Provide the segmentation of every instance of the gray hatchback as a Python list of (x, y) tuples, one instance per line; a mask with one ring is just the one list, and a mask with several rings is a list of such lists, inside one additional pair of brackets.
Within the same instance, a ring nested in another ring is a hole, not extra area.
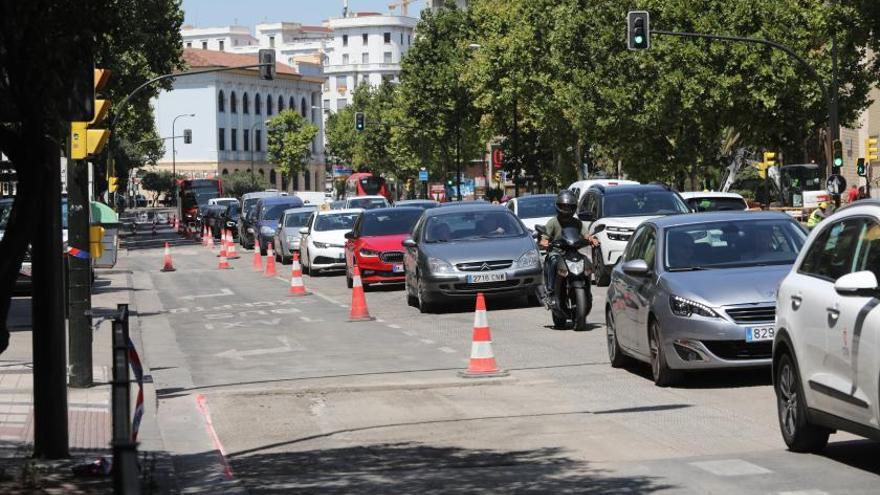
[(473, 298), (479, 291), (488, 295), (518, 295), (528, 297), (532, 304), (536, 302), (536, 289), (543, 283), (540, 257), (534, 240), (518, 218), (505, 208), (484, 203), (468, 202), (453, 208), (437, 208), (426, 210), (414, 227), (412, 237), (402, 242), (406, 249), (404, 260), (407, 299), (410, 305), (417, 306), (423, 312), (431, 312), (438, 302), (454, 298)]
[(770, 366), (774, 333), (776, 292), (781, 280), (790, 270), (806, 238), (804, 229), (786, 214), (767, 212), (722, 212), (671, 216), (650, 220), (641, 224), (629, 242), (620, 263), (613, 270), (608, 294), (606, 312), (608, 353), (612, 366), (621, 367), (631, 358), (651, 363), (654, 382), (661, 387), (674, 384), (681, 370)]

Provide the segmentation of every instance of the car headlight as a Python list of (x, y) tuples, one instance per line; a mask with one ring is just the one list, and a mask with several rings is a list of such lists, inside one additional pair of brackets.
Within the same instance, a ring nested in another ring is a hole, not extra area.
[(694, 314), (701, 316), (713, 318), (718, 318), (719, 316), (713, 309), (703, 304), (677, 296), (670, 296), (670, 308), (675, 315), (683, 317), (690, 317)]
[(316, 248), (321, 249), (325, 249), (329, 247), (331, 245), (330, 244), (322, 242), (317, 241), (313, 241), (313, 244)]
[(579, 275), (583, 273), (585, 264), (583, 259), (578, 260), (574, 261), (565, 260), (565, 264), (569, 272), (573, 275)]
[(236, 225), (236, 223), (231, 221), (227, 221), (226, 223), (227, 227), (235, 227)]
[(618, 241), (628, 241), (632, 235), (634, 231), (634, 229), (623, 227), (613, 227), (609, 226), (607, 229), (606, 234), (609, 240)]
[(272, 228), (267, 226), (264, 226), (260, 228), (260, 233), (264, 236), (274, 236), (276, 230)]
[(365, 257), (377, 257), (379, 256), (379, 252), (375, 250), (365, 248), (361, 248), (359, 251), (360, 256)]
[(440, 259), (434, 258), (429, 258), (428, 263), (429, 269), (431, 273), (441, 274), (448, 273), (453, 273), (454, 269), (451, 264), (446, 261)]
[(531, 268), (540, 266), (540, 254), (535, 250), (530, 250), (521, 256), (517, 262), (518, 267), (523, 268)]

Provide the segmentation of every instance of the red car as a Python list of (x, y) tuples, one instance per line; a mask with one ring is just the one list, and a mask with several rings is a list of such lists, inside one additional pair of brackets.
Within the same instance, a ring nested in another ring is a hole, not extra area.
[(355, 223), (352, 231), (347, 233), (345, 248), (347, 269), (346, 276), (348, 288), (352, 287), (353, 266), (358, 265), (364, 287), (378, 283), (403, 283), (406, 279), (403, 265), (404, 253), (401, 242), (410, 236), (413, 227), (423, 213), (422, 208), (406, 207), (384, 208), (364, 211)]

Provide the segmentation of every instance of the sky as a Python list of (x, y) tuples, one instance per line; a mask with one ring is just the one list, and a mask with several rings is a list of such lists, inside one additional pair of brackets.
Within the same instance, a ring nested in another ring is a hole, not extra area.
[[(343, 0), (183, 0), (182, 4), (185, 15), (185, 24), (201, 27), (211, 27), (233, 25), (241, 25), (253, 28), (258, 22), (298, 22), (308, 25), (320, 25), (321, 21), (330, 17), (338, 17), (342, 15)], [(399, 0), (349, 0), (349, 10), (356, 12), (388, 12), (388, 4), (397, 3)], [(424, 0), (415, 0), (409, 7), (409, 16), (418, 17), (420, 11), (428, 3)], [(395, 11), (400, 14), (400, 6)]]

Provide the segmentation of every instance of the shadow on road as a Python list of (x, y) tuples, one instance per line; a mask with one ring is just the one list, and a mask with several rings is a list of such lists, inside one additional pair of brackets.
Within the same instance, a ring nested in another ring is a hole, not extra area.
[(271, 492), (300, 493), (312, 492), (346, 494), (381, 493), (433, 495), (437, 494), (504, 493), (558, 493), (601, 494), (610, 493), (648, 493), (673, 488), (657, 479), (649, 476), (617, 477), (608, 472), (590, 467), (588, 463), (565, 456), (562, 450), (555, 448), (521, 451), (504, 451), (433, 446), (415, 443), (396, 443), (278, 453), (263, 453), (247, 455), (230, 454), (233, 473), (253, 493), (267, 493)]
[[(764, 386), (771, 385), (772, 381), (771, 373), (769, 368), (762, 368), (737, 370), (733, 372), (725, 370), (690, 371), (681, 373), (678, 381), (672, 388), (693, 389), (722, 389)], [(648, 380), (653, 380), (650, 365), (643, 363), (634, 363), (625, 368), (628, 372)]]
[(880, 443), (872, 440), (855, 440), (839, 442), (833, 442), (833, 435), (831, 439), (832, 440), (820, 455), (829, 459), (873, 474), (880, 475)]

